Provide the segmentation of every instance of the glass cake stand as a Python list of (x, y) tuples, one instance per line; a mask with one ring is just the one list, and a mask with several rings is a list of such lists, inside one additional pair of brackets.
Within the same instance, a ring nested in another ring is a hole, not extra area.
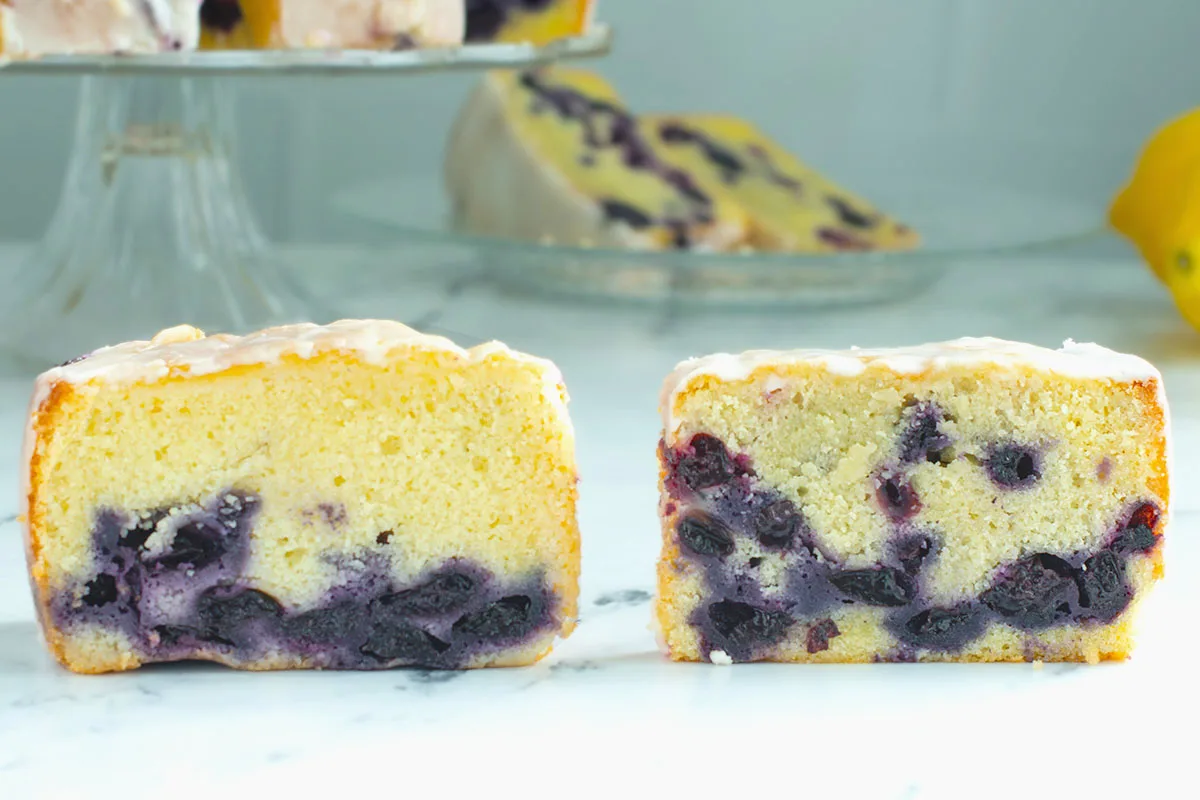
[(8, 63), (0, 67), (0, 76), (71, 74), (83, 76), (76, 129), (60, 202), (43, 238), (19, 269), (0, 305), (0, 340), (9, 354), (27, 366), (45, 367), (111, 342), (147, 337), (165, 327), (187, 322), (210, 331), (243, 332), (274, 324), (299, 321), (328, 321), (333, 311), (304, 289), (264, 236), (246, 196), (235, 161), (234, 75), (408, 75), (439, 71), (518, 67), (607, 53), (612, 41), (611, 29), (600, 25), (588, 34), (539, 47), (526, 44), (496, 44), (388, 52), (362, 51), (241, 51), (129, 56), (67, 56)]

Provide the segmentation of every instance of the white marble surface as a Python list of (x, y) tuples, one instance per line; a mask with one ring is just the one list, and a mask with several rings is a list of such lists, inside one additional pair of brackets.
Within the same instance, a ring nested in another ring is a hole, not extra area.
[[(405, 292), (348, 303), (344, 313), (396, 317), (459, 333), (464, 340), (496, 337), (559, 361), (571, 390), (583, 478), (584, 596), (581, 627), (548, 660), (533, 668), (472, 673), (242, 674), (215, 667), (174, 665), (109, 676), (74, 676), (56, 667), (42, 649), (33, 620), (17, 526), (11, 519), (0, 527), (0, 798), (229, 795), (291, 796), (455, 796), (467, 792), (586, 795), (600, 787), (715, 795), (757, 787), (799, 795), (831, 783), (844, 797), (981, 797), (1091, 788), (1093, 796), (1112, 796), (1126, 780), (1151, 796), (1192, 796), (1180, 782), (1192, 776), (1191, 729), (1197, 710), (1195, 616), (1200, 610), (1200, 504), (1195, 475), (1200, 462), (1200, 335), (1186, 328), (1159, 287), (1123, 250), (1107, 247), (1075, 255), (963, 265), (929, 293), (901, 305), (839, 312), (721, 315), (588, 308), (500, 295), (470, 279), (446, 292), (445, 277), (412, 276)], [(1096, 667), (1007, 665), (735, 666), (673, 665), (659, 657), (646, 622), (658, 537), (655, 515), (656, 392), (662, 378), (678, 359), (708, 351), (770, 346), (876, 346), (962, 336), (991, 335), (1056, 345), (1068, 337), (1139, 353), (1162, 368), (1176, 419), (1176, 501), (1167, 552), (1168, 576), (1145, 609), (1141, 647), (1129, 663)], [(0, 519), (16, 512), (17, 452), (29, 382), (14, 378), (0, 382), (0, 484), (10, 486)]]

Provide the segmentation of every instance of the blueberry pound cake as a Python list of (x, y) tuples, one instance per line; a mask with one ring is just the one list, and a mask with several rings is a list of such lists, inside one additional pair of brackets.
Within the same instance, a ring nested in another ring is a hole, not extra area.
[(920, 244), (918, 233), (810, 168), (749, 122), (723, 114), (636, 114), (628, 108), (613, 87), (595, 72), (555, 67), (523, 72), (496, 72), (488, 75), (464, 105), (450, 138), (445, 165), (445, 180), (456, 224), (470, 233), (577, 246), (656, 251), (828, 253), (842, 251), (911, 250)]
[(516, 666), (535, 662), (575, 625), (579, 564), (574, 445), (561, 376), (551, 363), (490, 343), (467, 350), (391, 321), (343, 321), (326, 326), (300, 325), (270, 329), (246, 337), (208, 336), (186, 326), (162, 332), (152, 340), (105, 348), (43, 373), (36, 383), (25, 447), (25, 517), (31, 577), (42, 627), (53, 655), (73, 671), (91, 673), (129, 669), (150, 662), (202, 659), (246, 669)]
[(732, 249), (745, 239), (746, 222), (741, 210), (702, 190), (693, 177), (661, 159), (614, 88), (596, 73), (576, 69), (547, 68), (528, 72), (495, 71), (488, 74), (464, 105), (451, 134), (445, 161), (445, 181), (457, 225), (470, 233), (562, 244), (640, 250), (694, 249), (719, 251)]
[(1070, 341), (1057, 351), (993, 339), (966, 339), (943, 344), (893, 350), (754, 352), (706, 357), (682, 363), (666, 382), (661, 401), (665, 429), (660, 447), (663, 544), (656, 611), (662, 645), (674, 660), (837, 662), (906, 661), (1096, 661), (1125, 659), (1131, 651), (1133, 610), (1163, 571), (1162, 546), (1168, 507), (1169, 416), (1158, 371), (1140, 358)]

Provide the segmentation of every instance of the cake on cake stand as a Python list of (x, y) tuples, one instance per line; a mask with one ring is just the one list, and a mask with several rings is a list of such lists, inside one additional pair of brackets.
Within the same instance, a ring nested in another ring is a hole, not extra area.
[(237, 165), (232, 77), (243, 75), (336, 75), (393, 74), (398, 77), (438, 71), (521, 67), (607, 53), (612, 41), (611, 29), (596, 25), (588, 34), (543, 45), (491, 44), (391, 52), (359, 51), (238, 51), (132, 56), (67, 56), (9, 63), (0, 69), (0, 76), (74, 74), (83, 76), (73, 147), (59, 204), (42, 240), (21, 266), (0, 303), (3, 349), (27, 366), (43, 368), (109, 343), (153, 335), (159, 329), (186, 322), (210, 331), (245, 332), (270, 325), (298, 321), (329, 321), (336, 310), (307, 292), (262, 233), (245, 194)]

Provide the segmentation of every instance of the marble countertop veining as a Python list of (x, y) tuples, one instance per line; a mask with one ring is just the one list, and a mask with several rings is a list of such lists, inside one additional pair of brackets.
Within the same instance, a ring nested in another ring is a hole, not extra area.
[[(1200, 495), (1192, 489), (1200, 462), (1200, 336), (1187, 329), (1153, 279), (1125, 253), (983, 262), (958, 268), (930, 292), (901, 304), (856, 310), (754, 314), (585, 308), (499, 294), (480, 280), (413, 277), (405, 292), (346, 304), (344, 314), (398, 318), (458, 334), (461, 340), (495, 338), (559, 361), (571, 392), (582, 474), (583, 598), (580, 627), (547, 660), (532, 668), (461, 673), (420, 672), (243, 674), (208, 665), (171, 665), (94, 678), (60, 670), (43, 650), (35, 627), (15, 513), (19, 445), (30, 382), (24, 378), (0, 381), (0, 485), (14, 487), (0, 498), (0, 722), (0, 797), (227, 796), (347, 796), (357, 791), (458, 796), (469, 788), (584, 794), (602, 785), (671, 787), (673, 793), (742, 791), (755, 769), (797, 791), (832, 784), (844, 797), (981, 797), (1055, 787), (1115, 791), (1126, 779), (1145, 791), (1161, 779), (1165, 797), (1193, 770), (1176, 725), (1199, 711), (1193, 614), (1200, 610)], [(992, 335), (1054, 345), (1069, 337), (1136, 352), (1162, 368), (1173, 411), (1176, 440), (1174, 520), (1168, 543), (1168, 576), (1145, 607), (1140, 648), (1129, 663), (1091, 668), (1069, 665), (710, 666), (670, 664), (658, 654), (647, 622), (658, 536), (656, 512), (657, 387), (677, 360), (704, 352), (770, 346), (873, 346), (952, 338), (963, 335)]]

